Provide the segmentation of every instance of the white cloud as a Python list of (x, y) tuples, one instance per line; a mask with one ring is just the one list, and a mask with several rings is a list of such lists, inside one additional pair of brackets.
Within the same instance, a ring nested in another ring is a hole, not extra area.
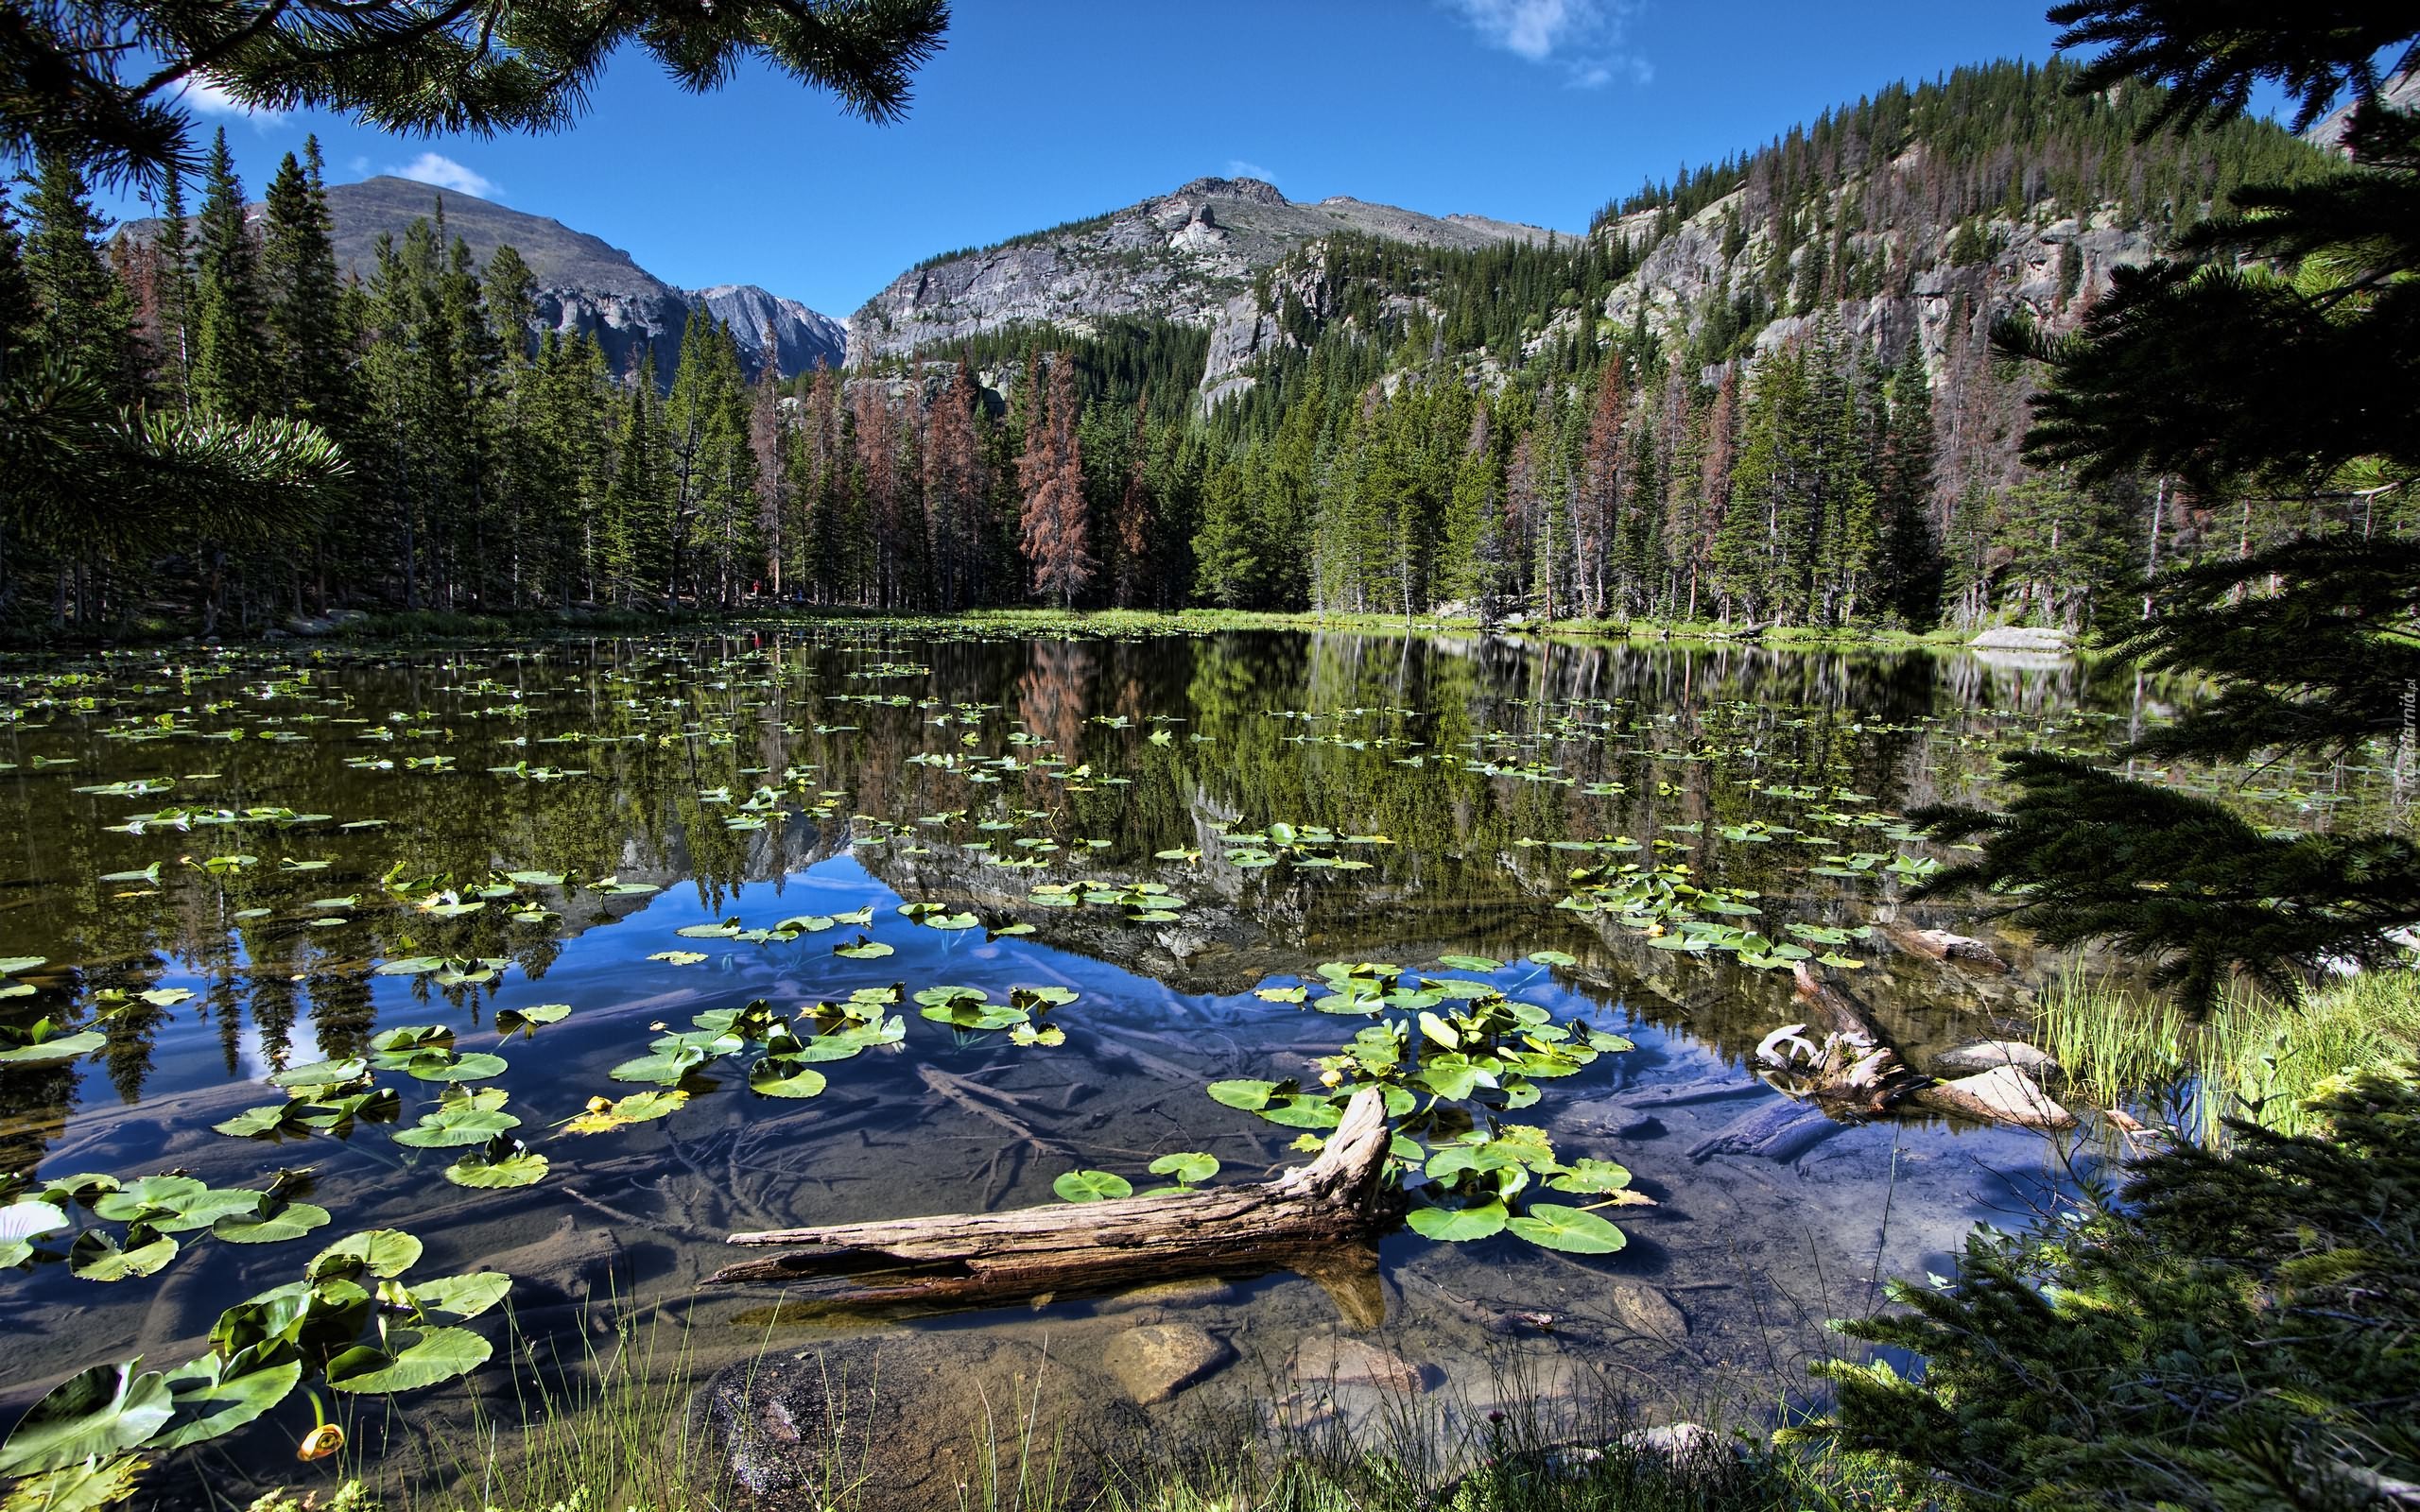
[(1443, 0), (1445, 5), (1490, 45), (1532, 62), (1562, 68), (1571, 88), (1599, 88), (1624, 75), (1641, 84), (1651, 82), (1652, 65), (1622, 49), (1625, 30), (1637, 0)]
[(186, 80), (181, 98), (182, 104), (203, 115), (248, 119), (260, 124), (275, 124), (284, 121), (284, 112), (259, 109), (236, 99), (224, 84), (203, 76), (196, 75)]
[(367, 173), (372, 165), (369, 156), (356, 154), (349, 160), (350, 170), (355, 173)]
[(390, 165), (387, 171), (396, 176), (483, 198), (499, 198), (503, 191), (500, 186), (466, 165), (436, 152), (424, 152), (407, 164)]
[(1271, 169), (1245, 160), (1230, 158), (1226, 164), (1226, 175), (1231, 178), (1247, 178), (1260, 180), (1275, 185), (1278, 181), (1277, 176)]

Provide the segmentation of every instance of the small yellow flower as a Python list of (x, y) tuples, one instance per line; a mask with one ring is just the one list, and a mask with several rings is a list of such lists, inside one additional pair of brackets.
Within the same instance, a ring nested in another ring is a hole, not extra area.
[(1659, 923), (1651, 923), (1648, 927), (1646, 933), (1649, 937), (1659, 937), (1666, 934), (1666, 928)]
[(1331, 1088), (1339, 1086), (1343, 1079), (1342, 1072), (1334, 1068), (1330, 1068), (1322, 1072), (1320, 1079), (1322, 1085)]
[(601, 1113), (610, 1111), (613, 1105), (608, 1098), (600, 1095), (591, 1097), (585, 1106), (587, 1110), (594, 1113)]
[(344, 1433), (338, 1425), (332, 1423), (321, 1423), (311, 1431), (301, 1443), (297, 1456), (299, 1460), (308, 1462), (327, 1457), (340, 1451), (344, 1441)]

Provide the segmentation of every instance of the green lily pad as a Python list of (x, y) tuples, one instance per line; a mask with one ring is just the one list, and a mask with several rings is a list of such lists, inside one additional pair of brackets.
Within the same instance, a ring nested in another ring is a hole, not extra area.
[(321, 1249), (306, 1266), (304, 1276), (311, 1281), (353, 1277), (364, 1274), (380, 1279), (390, 1279), (401, 1274), (419, 1259), (423, 1251), (422, 1240), (406, 1232), (393, 1229), (374, 1229), (353, 1234)]
[(1632, 1180), (1632, 1172), (1614, 1161), (1590, 1159), (1581, 1159), (1570, 1162), (1564, 1171), (1549, 1178), (1547, 1184), (1551, 1190), (1579, 1194), (1603, 1194), (1626, 1189)]
[(768, 1058), (758, 1063), (751, 1072), (749, 1083), (752, 1090), (765, 1096), (802, 1099), (820, 1095), (827, 1087), (827, 1078), (810, 1066), (797, 1065), (782, 1060)]
[(1514, 1234), (1545, 1247), (1574, 1253), (1613, 1253), (1625, 1247), (1627, 1238), (1618, 1228), (1591, 1212), (1564, 1206), (1534, 1203), (1525, 1215), (1512, 1219), (1508, 1226)]
[(1078, 1170), (1063, 1174), (1055, 1179), (1052, 1189), (1063, 1201), (1081, 1203), (1128, 1197), (1133, 1194), (1132, 1186), (1127, 1179), (1113, 1173), (1096, 1170)]
[(157, 1234), (138, 1225), (130, 1229), (125, 1246), (105, 1231), (90, 1228), (78, 1237), (69, 1251), (70, 1272), (79, 1279), (110, 1283), (132, 1277), (148, 1277), (167, 1265), (179, 1253), (179, 1242), (172, 1237)]
[(230, 1243), (248, 1244), (282, 1243), (307, 1235), (331, 1222), (331, 1214), (323, 1208), (304, 1202), (269, 1199), (256, 1215), (228, 1215), (214, 1222), (211, 1231), (215, 1237)]
[(1153, 1175), (1172, 1176), (1181, 1185), (1193, 1186), (1213, 1178), (1222, 1164), (1214, 1155), (1203, 1152), (1181, 1152), (1155, 1158), (1147, 1168)]
[(211, 1352), (167, 1372), (166, 1378), (174, 1398), (175, 1415), (150, 1444), (163, 1452), (216, 1437), (254, 1420), (283, 1400), (300, 1383), (303, 1365), (296, 1360), (262, 1366), (247, 1350), (233, 1362)]
[(1492, 1236), (1507, 1228), (1508, 1212), (1502, 1201), (1490, 1202), (1463, 1208), (1422, 1207), (1413, 1209), (1407, 1216), (1407, 1225), (1424, 1237), (1445, 1242), (1466, 1242)]
[(486, 1271), (441, 1278), (413, 1284), (409, 1289), (413, 1302), (427, 1314), (458, 1322), (475, 1317), (493, 1307), (510, 1292), (513, 1278), (501, 1271)]
[(1209, 1084), (1205, 1091), (1212, 1099), (1229, 1107), (1247, 1111), (1258, 1111), (1266, 1108), (1278, 1084), (1266, 1081), (1249, 1080), (1225, 1080)]
[(325, 1373), (330, 1389), (351, 1393), (395, 1393), (424, 1388), (462, 1377), (485, 1363), (493, 1353), (490, 1342), (466, 1329), (447, 1327), (419, 1332), (397, 1330), (388, 1342), (403, 1346), (391, 1351), (364, 1345), (346, 1350), (328, 1361)]
[(94, 1030), (56, 1036), (50, 1032), (50, 1020), (43, 1019), (25, 1031), (0, 1030), (0, 1065), (30, 1065), (73, 1058), (99, 1051), (107, 1045), (106, 1035)]
[(508, 1036), (517, 1031), (527, 1036), (533, 1035), (537, 1027), (561, 1022), (572, 1012), (571, 1005), (566, 1004), (544, 1004), (516, 1008), (499, 1008), (493, 1014), (493, 1024), (499, 1036)]
[(173, 1417), (174, 1405), (168, 1382), (160, 1373), (140, 1370), (140, 1355), (129, 1361), (90, 1366), (56, 1387), (26, 1413), (0, 1450), (0, 1474), (14, 1476), (64, 1469), (96, 1456), (105, 1457), (142, 1445)]
[(441, 1172), (445, 1178), (455, 1184), (475, 1189), (516, 1188), (534, 1184), (544, 1177), (550, 1164), (545, 1157), (529, 1150), (526, 1144), (509, 1135), (497, 1135), (483, 1146), (460, 1156)]

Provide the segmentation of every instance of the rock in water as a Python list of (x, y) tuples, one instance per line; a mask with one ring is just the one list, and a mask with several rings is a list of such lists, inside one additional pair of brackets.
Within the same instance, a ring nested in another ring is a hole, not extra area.
[(1136, 1401), (1147, 1404), (1162, 1402), (1226, 1363), (1234, 1354), (1227, 1343), (1190, 1324), (1142, 1324), (1125, 1331), (1113, 1340), (1104, 1356), (1104, 1366)]
[(1048, 1486), (1070, 1505), (1087, 1505), (1105, 1489), (1105, 1457), (1137, 1444), (1150, 1429), (1149, 1418), (1096, 1375), (1074, 1370), (1031, 1343), (951, 1331), (861, 1336), (733, 1366), (716, 1374), (691, 1402), (691, 1427), (706, 1446), (705, 1469), (738, 1505), (772, 1509), (822, 1507), (842, 1501), (863, 1512), (920, 1512), (958, 1506), (966, 1487)]
[(1668, 1343), (1687, 1337), (1689, 1330), (1685, 1315), (1660, 1289), (1635, 1280), (1616, 1280), (1609, 1286), (1608, 1297), (1615, 1314), (1634, 1332)]
[(1940, 1083), (1929, 1090), (1935, 1106), (1945, 1102), (1959, 1111), (1987, 1122), (2056, 1130), (2074, 1126), (2075, 1116), (2049, 1096), (2029, 1073), (2015, 1066), (2003, 1065), (1986, 1072)]
[(2034, 1074), (2058, 1070), (2058, 1063), (2052, 1056), (2037, 1047), (2021, 1041), (1994, 1040), (1977, 1041), (1956, 1047), (1936, 1057), (1933, 1064), (1941, 1071), (1962, 1073), (1989, 1071), (2003, 1066), (2011, 1066)]
[(1425, 1389), (1421, 1370), (1394, 1353), (1359, 1340), (1342, 1336), (1319, 1336), (1304, 1340), (1293, 1354), (1292, 1376), (1299, 1382), (1314, 1384), (1368, 1385), (1407, 1395)]

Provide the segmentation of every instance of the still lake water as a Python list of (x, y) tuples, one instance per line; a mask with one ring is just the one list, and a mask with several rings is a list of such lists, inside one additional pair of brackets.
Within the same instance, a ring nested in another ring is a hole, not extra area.
[[(1051, 639), (872, 625), (721, 637), (389, 653), (300, 646), (10, 662), (0, 769), (0, 954), (44, 958), (0, 1012), (99, 1030), (107, 1045), (69, 1065), (0, 1069), (0, 1171), (191, 1174), (228, 1187), (303, 1166), (331, 1227), (285, 1246), (193, 1242), (159, 1275), (101, 1284), (51, 1262), (0, 1277), (0, 1418), (78, 1366), (142, 1352), (155, 1367), (194, 1353), (221, 1308), (294, 1276), (321, 1243), (362, 1228), (406, 1228), (427, 1242), (424, 1275), (493, 1264), (525, 1278), (512, 1301), (524, 1333), (576, 1337), (613, 1310), (674, 1319), (705, 1362), (805, 1337), (757, 1292), (700, 1289), (730, 1230), (1035, 1204), (1080, 1165), (1133, 1178), (1161, 1153), (1210, 1151), (1234, 1181), (1300, 1159), (1288, 1130), (1208, 1098), (1209, 1080), (1300, 1076), (1356, 1025), (1254, 994), (1340, 960), (1429, 967), (1447, 953), (1491, 956), (1508, 994), (1631, 1039), (1516, 1116), (1546, 1127), (1563, 1157), (1620, 1160), (1660, 1206), (1613, 1211), (1630, 1244), (1616, 1255), (1559, 1255), (1507, 1235), (1457, 1246), (1398, 1232), (1381, 1250), (1386, 1321), (1370, 1337), (1418, 1367), (1436, 1400), (1484, 1403), (1510, 1352), (1533, 1383), (1599, 1379), (1672, 1417), (1724, 1400), (1770, 1402), (1825, 1342), (1820, 1321), (1878, 1306), (1880, 1279), (1940, 1270), (1975, 1222), (2023, 1223), (2062, 1177), (2062, 1154), (2044, 1137), (1911, 1118), (1843, 1128), (1778, 1160), (1699, 1148), (1777, 1096), (1746, 1064), (1758, 1040), (1793, 1017), (1788, 974), (1660, 947), (1611, 916), (1557, 907), (1575, 866), (1686, 864), (1699, 883), (1754, 890), (1766, 933), (1903, 921), (1992, 937), (2016, 971), (1979, 977), (1859, 937), (1828, 953), (1909, 1059), (2013, 1027), (2052, 963), (1955, 905), (1904, 903), (1910, 879), (1941, 855), (1894, 822), (1924, 802), (1989, 799), (1993, 753), (2014, 745), (2102, 750), (2154, 710), (2129, 673), (1929, 655), (1636, 647), (1296, 632)], [(549, 1173), (523, 1190), (471, 1191), (439, 1178), (456, 1152), (394, 1143), (439, 1090), (396, 1074), (403, 1121), (278, 1142), (215, 1134), (210, 1125), (282, 1097), (263, 1078), (285, 1067), (363, 1054), (377, 1032), (434, 1023), (509, 1063), (494, 1078)], [(594, 1097), (643, 1091), (607, 1074), (699, 1012), (766, 998), (782, 1012), (899, 982), (905, 1040), (824, 1067), (829, 1090), (806, 1101), (758, 1096), (742, 1071), (708, 1066), (672, 1116), (590, 1137), (557, 1128)], [(1252, 1277), (1180, 1311), (1240, 1352), (1207, 1389), (1283, 1394), (1299, 1343), (1344, 1327), (1317, 1284)], [(245, 1434), (164, 1460), (161, 1496), (312, 1476), (285, 1448), (310, 1424), (300, 1396)], [(1068, 988), (1061, 1046), (922, 1019), (911, 994), (938, 985)], [(1075, 1299), (907, 1325), (1036, 1333), (1089, 1386), (1122, 1314)], [(1076, 880), (1164, 885), (1178, 910), (1037, 905), (1034, 891)], [(837, 929), (756, 943), (681, 929), (843, 916)], [(1271, 824), (1339, 837), (1244, 867)], [(411, 1419), (441, 1423), (468, 1394), (459, 1383), (405, 1399)], [(499, 1040), (496, 1012), (568, 1004), (562, 1021)], [(929, 928), (901, 902), (975, 914), (980, 928)], [(1556, 1314), (1548, 1333), (1503, 1329), (1508, 1310)], [(509, 1391), (502, 1355), (475, 1385)]]

